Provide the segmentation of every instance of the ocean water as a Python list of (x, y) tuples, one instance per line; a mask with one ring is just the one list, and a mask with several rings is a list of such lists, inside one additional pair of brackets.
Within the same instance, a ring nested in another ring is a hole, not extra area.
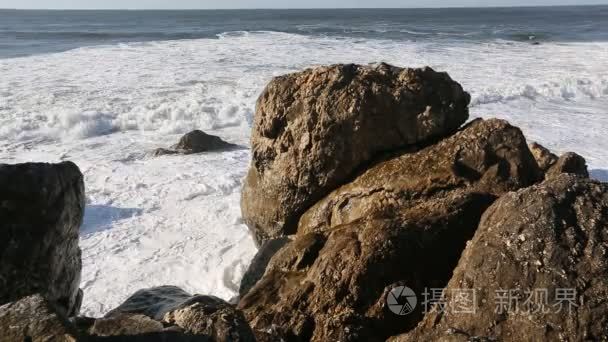
[[(586, 7), (406, 10), (104, 11), (22, 11), (0, 10), (0, 163), (72, 160), (78, 164), (86, 177), (87, 205), (82, 229), (84, 314), (95, 316), (104, 314), (141, 287), (172, 284), (197, 293), (230, 298), (256, 249), (240, 217), (239, 192), (249, 161), (249, 136), (256, 98), (271, 77), (320, 64), (386, 62), (401, 66), (429, 66), (448, 73), (472, 94), (471, 117), (500, 117), (520, 127), (531, 141), (538, 141), (558, 153), (574, 150), (586, 158), (594, 178), (608, 180), (608, 6)], [(199, 128), (245, 147), (235, 151), (186, 156), (150, 157), (149, 151), (175, 143), (181, 134)]]

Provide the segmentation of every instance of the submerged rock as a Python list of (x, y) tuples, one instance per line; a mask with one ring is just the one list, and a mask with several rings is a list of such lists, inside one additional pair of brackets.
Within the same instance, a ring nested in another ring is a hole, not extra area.
[(251, 140), (253, 159), (243, 187), (241, 205), (244, 220), (259, 243), (268, 239), (294, 233), (300, 215), (318, 200), (353, 177), (355, 173), (385, 152), (411, 145), (424, 145), (453, 133), (467, 120), (470, 96), (445, 73), (438, 73), (429, 68), (421, 69), (404, 69), (384, 64), (364, 66), (350, 64), (320, 67), (275, 78), (268, 85), (258, 100)]
[(214, 151), (233, 149), (238, 146), (227, 142), (217, 136), (211, 135), (199, 130), (195, 130), (188, 133), (181, 138), (179, 142), (170, 149), (160, 148), (154, 151), (154, 155), (157, 156), (171, 154), (190, 154)]
[(78, 293), (81, 271), (81, 251), (79, 247), (79, 231), (83, 216), (85, 203), (83, 176), (77, 166), (69, 161), (58, 164), (31, 163), (14, 165), (0, 165), (0, 304), (12, 302), (33, 294), (39, 293), (66, 315), (75, 315), (79, 310), (82, 293)]
[[(393, 339), (393, 341), (472, 341), (602, 341), (608, 339), (608, 263), (606, 257), (608, 236), (608, 185), (573, 175), (562, 174), (533, 187), (504, 195), (487, 210), (473, 239), (466, 249), (446, 289), (445, 309), (429, 313), (414, 331)], [(472, 301), (474, 312), (464, 313), (457, 311), (461, 289), (477, 289)]]

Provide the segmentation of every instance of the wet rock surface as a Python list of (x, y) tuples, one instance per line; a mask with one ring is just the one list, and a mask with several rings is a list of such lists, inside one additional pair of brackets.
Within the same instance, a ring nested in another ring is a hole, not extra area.
[(162, 320), (164, 315), (192, 297), (193, 296), (177, 286), (170, 286), (168, 285), (139, 290), (124, 301), (121, 305), (107, 313), (105, 317), (107, 318), (126, 313), (131, 314), (141, 314), (158, 320)]
[(298, 217), (316, 201), (350, 179), (358, 171), (382, 153), (407, 146), (425, 144), (453, 133), (467, 120), (470, 96), (446, 74), (436, 72), (431, 69), (404, 69), (384, 64), (364, 66), (350, 64), (320, 67), (275, 78), (268, 85), (258, 100), (251, 140), (253, 160), (243, 188), (241, 206), (244, 220), (260, 243), (268, 239), (295, 233)]

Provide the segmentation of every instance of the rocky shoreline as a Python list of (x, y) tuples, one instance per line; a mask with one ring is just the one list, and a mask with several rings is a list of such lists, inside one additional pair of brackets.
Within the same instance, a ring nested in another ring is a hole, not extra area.
[[(241, 205), (244, 220), (261, 248), (243, 278), (238, 297), (228, 302), (212, 296), (190, 294), (172, 285), (140, 290), (102, 318), (81, 317), (78, 313), (83, 294), (79, 289), (81, 263), (77, 237), (84, 210), (85, 182), (74, 163), (0, 165), (0, 219), (0, 341), (465, 341), (608, 341), (608, 184), (590, 180), (584, 158), (572, 152), (558, 157), (538, 144), (527, 141), (520, 129), (498, 119), (468, 121), (469, 94), (444, 72), (379, 65), (333, 65), (273, 78), (258, 100), (251, 139), (252, 163), (243, 185)], [(170, 150), (158, 150), (154, 154), (193, 153), (235, 148), (220, 139), (195, 130)]]

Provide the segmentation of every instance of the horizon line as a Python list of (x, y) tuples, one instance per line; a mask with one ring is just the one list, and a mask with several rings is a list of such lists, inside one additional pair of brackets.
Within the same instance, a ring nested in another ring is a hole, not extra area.
[(487, 6), (463, 6), (431, 7), (295, 7), (291, 8), (287, 7), (272, 7), (266, 8), (262, 7), (258, 8), (253, 7), (249, 8), (0, 8), (0, 11), (219, 11), (224, 10), (228, 11), (251, 10), (357, 10), (390, 9), (493, 9), (516, 8), (533, 8), (556, 7), (589, 7), (608, 6), (608, 3), (604, 4), (576, 4), (554, 5), (541, 5)]

